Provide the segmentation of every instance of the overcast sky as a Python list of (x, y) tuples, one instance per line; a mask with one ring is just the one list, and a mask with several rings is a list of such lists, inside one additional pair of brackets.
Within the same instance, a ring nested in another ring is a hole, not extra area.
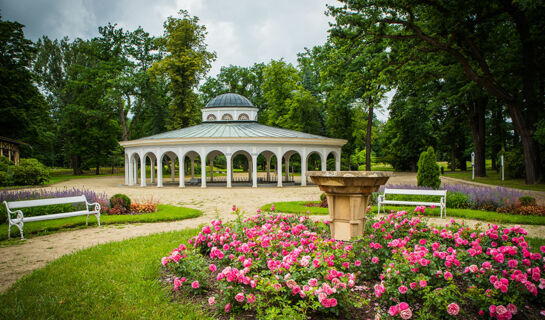
[(68, 36), (71, 40), (78, 37), (88, 39), (98, 35), (97, 28), (110, 22), (130, 31), (140, 26), (153, 35), (163, 35), (163, 22), (170, 16), (177, 16), (178, 10), (185, 9), (191, 15), (199, 17), (201, 24), (206, 26), (208, 33), (206, 40), (209, 50), (216, 52), (217, 57), (208, 75), (215, 76), (221, 67), (230, 65), (249, 66), (257, 62), (268, 62), (272, 59), (284, 58), (287, 62), (296, 63), (296, 54), (303, 51), (305, 47), (320, 45), (326, 41), (331, 18), (325, 15), (326, 4), (336, 4), (336, 0), (48, 0), (0, 0), (0, 11), (4, 20), (17, 21), (25, 25), (24, 31), (27, 38), (35, 41), (44, 34), (53, 39)]
[(61, 38), (67, 35), (71, 40), (77, 37), (88, 39), (98, 35), (97, 28), (110, 22), (116, 23), (124, 29), (133, 30), (140, 26), (153, 35), (161, 35), (163, 31), (163, 23), (168, 16), (176, 16), (180, 9), (188, 10), (190, 14), (199, 17), (201, 24), (206, 26), (208, 33), (206, 39), (209, 49), (217, 53), (217, 59), (208, 75), (217, 75), (221, 66), (232, 65), (249, 66), (256, 62), (268, 62), (272, 59), (283, 58), (291, 63), (296, 63), (296, 54), (305, 48), (323, 44), (327, 38), (328, 22), (332, 19), (325, 15), (326, 3), (333, 4), (334, 0), (198, 0), (52, 0), (0, 0), (1, 14), (5, 20), (15, 20), (25, 25), (25, 35), (33, 41), (45, 34), (51, 38)]

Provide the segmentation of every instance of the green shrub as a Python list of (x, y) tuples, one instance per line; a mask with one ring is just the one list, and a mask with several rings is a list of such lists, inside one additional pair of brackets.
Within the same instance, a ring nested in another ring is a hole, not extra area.
[(324, 201), (327, 197), (325, 193), (322, 193), (320, 196), (320, 201)]
[(13, 184), (12, 174), (11, 176), (7, 173), (9, 172), (0, 171), (0, 186), (8, 186)]
[(7, 171), (10, 165), (11, 166), (15, 164), (8, 158), (4, 156), (0, 156), (0, 171), (7, 172)]
[(129, 197), (127, 195), (123, 194), (116, 194), (110, 198), (110, 204), (111, 208), (115, 208), (119, 206), (123, 207), (127, 212), (130, 211), (131, 205), (131, 201)]
[(536, 204), (536, 200), (534, 197), (530, 196), (521, 196), (523, 197), (519, 197), (519, 199), (518, 199), (522, 207), (523, 206), (535, 206)]
[(505, 152), (504, 157), (504, 163), (505, 173), (506, 177), (511, 178), (525, 178), (525, 167), (524, 158), (522, 150), (513, 150), (508, 152)]
[(48, 181), (50, 176), (48, 168), (37, 160), (30, 158), (28, 159), (21, 159), (19, 165), (13, 166), (9, 168), (13, 168), (13, 181), (15, 185), (23, 186), (26, 185), (40, 185)]
[(440, 176), (440, 171), (434, 151), (433, 147), (429, 147), (428, 150), (421, 153), (418, 163), (417, 184), (419, 186), (430, 187), (434, 189), (438, 189), (441, 183)]
[(448, 192), (447, 195), (447, 199), (446, 204), (447, 208), (451, 208), (464, 209), (471, 208), (471, 197), (467, 194), (459, 192)]

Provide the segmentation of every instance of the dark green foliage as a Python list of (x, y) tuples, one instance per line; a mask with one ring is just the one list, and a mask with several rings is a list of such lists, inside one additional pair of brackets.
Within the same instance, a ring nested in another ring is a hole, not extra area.
[(49, 173), (49, 169), (37, 160), (32, 158), (28, 159), (21, 159), (19, 165), (13, 166), (13, 180), (15, 185), (40, 185), (48, 181), (50, 176)]
[(437, 164), (437, 160), (434, 152), (433, 147), (429, 147), (428, 150), (421, 153), (418, 163), (417, 184), (419, 186), (430, 187), (434, 189), (438, 189), (441, 183), (440, 176), (440, 170)]
[(324, 201), (327, 197), (325, 193), (322, 193), (320, 196), (320, 201)]
[(16, 22), (5, 21), (0, 18), (0, 129), (0, 136), (16, 139), (30, 144), (21, 146), (21, 152), (23, 156), (32, 156), (44, 161), (46, 152), (53, 139), (52, 132), (52, 122), (46, 101), (34, 84), (34, 79), (29, 71), (35, 51), (32, 42), (24, 37), (23, 25)]
[(521, 196), (523, 197), (519, 197), (519, 199), (518, 199), (522, 207), (523, 206), (535, 206), (536, 204), (536, 200), (534, 197), (530, 196)]
[(446, 201), (447, 208), (467, 209), (472, 207), (471, 199), (469, 195), (459, 192), (448, 192), (447, 195), (447, 203)]
[(512, 150), (504, 153), (504, 158), (505, 178), (522, 178), (525, 176), (524, 157), (522, 151), (518, 149)]
[(5, 157), (0, 157), (0, 186), (25, 186), (40, 185), (48, 181), (50, 176), (48, 168), (36, 159), (20, 159), (19, 165), (15, 165)]
[(130, 210), (131, 202), (130, 198), (127, 195), (123, 194), (116, 194), (110, 198), (110, 206), (113, 208), (117, 206), (121, 206), (127, 210), (128, 211)]

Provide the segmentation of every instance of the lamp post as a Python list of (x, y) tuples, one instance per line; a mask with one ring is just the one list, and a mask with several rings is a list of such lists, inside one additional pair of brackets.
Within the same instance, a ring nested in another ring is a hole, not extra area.
[(471, 158), (472, 174), (472, 180), (476, 179), (475, 178), (475, 174), (474, 173), (475, 169), (473, 168), (475, 168), (474, 161), (475, 157), (475, 153), (473, 151), (471, 154)]

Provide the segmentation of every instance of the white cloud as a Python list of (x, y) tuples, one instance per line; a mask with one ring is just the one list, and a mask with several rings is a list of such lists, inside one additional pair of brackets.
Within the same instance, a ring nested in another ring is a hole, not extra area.
[(163, 31), (162, 25), (168, 16), (176, 16), (180, 9), (185, 9), (192, 15), (199, 17), (201, 23), (207, 27), (208, 35), (206, 40), (210, 50), (217, 52), (217, 59), (213, 64), (209, 75), (215, 75), (221, 67), (229, 64), (247, 66), (257, 62), (267, 62), (272, 59), (284, 58), (287, 62), (296, 63), (296, 55), (306, 47), (323, 44), (327, 38), (328, 22), (331, 18), (324, 15), (326, 3), (333, 4), (334, 0), (279, 0), (275, 1), (261, 0), (157, 0), (153, 1), (141, 0), (62, 0), (54, 1), (32, 0), (22, 0), (14, 1), (0, 0), (3, 19), (14, 20), (26, 25), (25, 35), (34, 41), (43, 35), (53, 38), (60, 38), (67, 36), (72, 39), (77, 37), (88, 38), (98, 35), (97, 28), (110, 22), (132, 31), (140, 26), (153, 35), (162, 35)]

